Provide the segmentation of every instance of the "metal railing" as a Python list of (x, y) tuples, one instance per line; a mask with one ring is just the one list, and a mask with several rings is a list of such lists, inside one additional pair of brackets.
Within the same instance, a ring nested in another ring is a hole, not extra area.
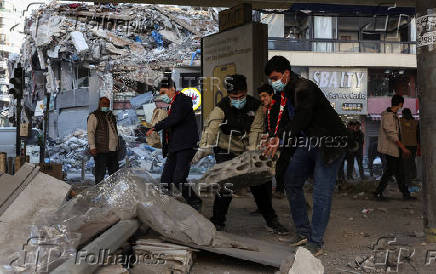
[(300, 51), (327, 52), (334, 53), (373, 53), (396, 54), (416, 54), (416, 42), (399, 42), (385, 41), (363, 40), (358, 41), (352, 40), (321, 39), (309, 39), (305, 40), (285, 38), (271, 37), (268, 40), (268, 50)]

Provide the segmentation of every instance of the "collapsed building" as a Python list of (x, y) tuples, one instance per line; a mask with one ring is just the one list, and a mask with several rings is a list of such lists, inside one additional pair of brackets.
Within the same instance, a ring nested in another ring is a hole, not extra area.
[(36, 10), (27, 21), (25, 27), (26, 38), (19, 59), (14, 60), (15, 64), (19, 62), (25, 68), (26, 88), (24, 94), (25, 118), (33, 120), (34, 126), (42, 122), (41, 113), (35, 112), (36, 105), (49, 95), (49, 136), (54, 139), (61, 138), (71, 134), (78, 129), (86, 129), (86, 119), (89, 113), (96, 109), (99, 97), (106, 96), (112, 99), (114, 112), (131, 108), (129, 100), (137, 95), (153, 90), (162, 76), (164, 71), (176, 67), (199, 67), (201, 37), (218, 31), (217, 11), (213, 9), (151, 5), (124, 4), (114, 5), (65, 4), (53, 2)]

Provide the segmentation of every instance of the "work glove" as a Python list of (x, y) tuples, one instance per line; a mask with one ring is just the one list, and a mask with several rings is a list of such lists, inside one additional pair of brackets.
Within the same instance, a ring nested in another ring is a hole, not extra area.
[(195, 155), (194, 156), (192, 162), (192, 164), (196, 164), (197, 163), (203, 158), (207, 156), (212, 154), (213, 153), (211, 148), (199, 148)]

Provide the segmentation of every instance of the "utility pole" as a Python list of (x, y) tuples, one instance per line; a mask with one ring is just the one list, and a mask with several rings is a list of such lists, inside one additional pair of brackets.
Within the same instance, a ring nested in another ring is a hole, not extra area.
[(436, 2), (427, 0), (417, 0), (416, 18), (417, 32), (417, 64), (418, 94), (420, 101), (420, 128), (423, 165), (423, 191), (424, 213), (424, 225), (427, 241), (432, 242), (436, 242), (436, 136), (436, 38)]
[(45, 155), (47, 140), (49, 124), (49, 117), (50, 99), (51, 95), (50, 93), (46, 93), (46, 104), (44, 110), (43, 130), (43, 140), (42, 145), (40, 149), (40, 163), (41, 165), (44, 164)]

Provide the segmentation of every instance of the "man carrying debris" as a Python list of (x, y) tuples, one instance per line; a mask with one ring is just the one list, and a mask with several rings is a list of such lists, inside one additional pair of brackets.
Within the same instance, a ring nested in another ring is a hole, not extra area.
[[(285, 127), (287, 135), (284, 144), (295, 146), (295, 151), (288, 167), (285, 177), (285, 188), (290, 205), (291, 213), (297, 233), (292, 243), (295, 246), (304, 244), (315, 255), (322, 254), (323, 236), (329, 220), (332, 198), (335, 187), (337, 173), (348, 145), (348, 135), (345, 127), (340, 118), (322, 92), (313, 82), (302, 78), (292, 72), (290, 62), (282, 56), (274, 56), (266, 64), (265, 73), (272, 82), (272, 86), (276, 92), (284, 92), (287, 99), (287, 107), (289, 114), (289, 121)], [(306, 181), (313, 174), (313, 208), (312, 223), (309, 221), (303, 187)], [(274, 155), (279, 147), (279, 137), (274, 137), (269, 140), (266, 154)]]
[[(255, 150), (263, 132), (263, 107), (259, 101), (251, 96), (247, 95), (247, 85), (245, 76), (241, 75), (233, 75), (226, 78), (226, 87), (228, 95), (219, 102), (209, 115), (208, 121), (204, 129), (200, 143), (200, 147), (192, 162), (197, 162), (202, 158), (210, 154), (215, 153), (215, 157), (217, 164), (230, 160), (248, 150)], [(258, 186), (249, 187), (253, 195), (258, 208), (266, 221), (268, 227), (275, 233), (280, 234), (284, 234), (289, 231), (279, 223), (278, 218), (272, 206), (272, 181)], [(213, 215), (211, 219), (217, 230), (223, 230), (225, 226), (226, 215), (232, 199), (232, 191), (228, 189), (222, 189), (216, 194), (213, 209)]]
[(97, 184), (103, 180), (107, 169), (110, 176), (119, 169), (117, 150), (118, 151), (118, 140), (117, 120), (110, 110), (110, 101), (106, 96), (99, 99), (99, 105), (98, 109), (90, 114), (87, 122), (88, 142), (90, 150), (90, 154), (94, 157), (95, 163), (95, 183)]
[(160, 87), (160, 94), (164, 95), (161, 98), (165, 103), (170, 104), (168, 112), (168, 117), (159, 122), (147, 132), (147, 138), (154, 132), (164, 131), (163, 136), (163, 154), (167, 159), (164, 166), (161, 178), (161, 183), (163, 187), (167, 187), (170, 191), (174, 184), (181, 192), (183, 197), (189, 205), (198, 210), (201, 210), (202, 201), (188, 184), (186, 180), (189, 174), (192, 159), (195, 154), (198, 141), (198, 130), (194, 112), (192, 106), (192, 98), (176, 91), (174, 83), (171, 78), (161, 80)]
[[(283, 136), (284, 125), (288, 123), (289, 118), (287, 108), (286, 109), (287, 100), (283, 92), (279, 94), (275, 94), (273, 89), (269, 84), (265, 84), (257, 89), (260, 99), (263, 104), (265, 113), (265, 126), (267, 131), (268, 137), (279, 137)], [(287, 146), (280, 147), (280, 155), (276, 165), (275, 174), (276, 184), (275, 195), (280, 199), (284, 197), (284, 176), (288, 166), (293, 151), (291, 147)]]

